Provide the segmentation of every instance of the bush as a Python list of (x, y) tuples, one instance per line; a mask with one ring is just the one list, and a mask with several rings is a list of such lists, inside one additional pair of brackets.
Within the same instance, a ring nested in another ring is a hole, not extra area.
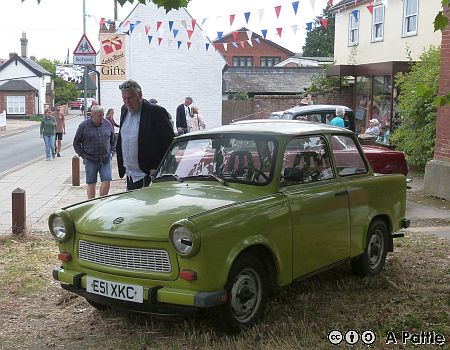
[[(399, 91), (397, 111), (401, 117), (401, 125), (392, 135), (390, 141), (400, 150), (405, 152), (409, 165), (416, 167), (420, 171), (424, 170), (427, 162), (432, 159), (434, 150), (436, 134), (436, 119), (437, 109), (433, 102), (438, 93), (440, 61), (440, 49), (435, 47), (431, 47), (420, 56), (420, 61), (413, 64), (409, 73), (400, 73), (396, 75), (396, 85)], [(421, 94), (423, 87), (430, 88), (431, 93)]]

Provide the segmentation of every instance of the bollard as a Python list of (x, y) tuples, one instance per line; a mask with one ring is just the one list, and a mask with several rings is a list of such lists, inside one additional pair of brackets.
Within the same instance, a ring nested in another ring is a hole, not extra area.
[(78, 156), (74, 156), (72, 159), (72, 186), (80, 186), (80, 163), (79, 158)]
[(12, 233), (18, 235), (24, 233), (26, 226), (26, 201), (25, 190), (20, 188), (16, 188), (12, 193)]

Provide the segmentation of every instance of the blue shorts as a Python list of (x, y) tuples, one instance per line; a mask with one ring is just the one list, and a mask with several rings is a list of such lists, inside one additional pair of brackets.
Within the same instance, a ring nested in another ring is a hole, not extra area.
[(97, 173), (99, 173), (101, 181), (112, 181), (112, 165), (110, 157), (107, 163), (97, 162), (93, 162), (88, 160), (84, 160), (86, 177), (86, 184), (95, 184), (97, 181)]

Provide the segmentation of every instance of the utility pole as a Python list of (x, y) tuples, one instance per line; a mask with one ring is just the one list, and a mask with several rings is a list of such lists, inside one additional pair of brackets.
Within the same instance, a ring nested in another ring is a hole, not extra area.
[[(87, 103), (87, 89), (88, 71), (87, 66), (85, 66), (84, 69), (83, 83), (84, 95), (84, 119), (87, 119), (87, 108), (88, 110)], [(83, 34), (86, 35), (86, 7), (85, 0), (83, 0)]]
[(114, 21), (117, 21), (118, 19), (117, 4), (117, 0), (114, 0)]

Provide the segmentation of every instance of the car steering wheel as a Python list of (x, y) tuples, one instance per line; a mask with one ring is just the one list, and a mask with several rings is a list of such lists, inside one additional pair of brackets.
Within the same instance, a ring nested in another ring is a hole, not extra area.
[(255, 179), (260, 176), (261, 176), (266, 180), (268, 180), (268, 176), (262, 171), (258, 169), (252, 167), (246, 166), (241, 166), (231, 172), (231, 176), (234, 178), (246, 176), (244, 177), (248, 180)]

